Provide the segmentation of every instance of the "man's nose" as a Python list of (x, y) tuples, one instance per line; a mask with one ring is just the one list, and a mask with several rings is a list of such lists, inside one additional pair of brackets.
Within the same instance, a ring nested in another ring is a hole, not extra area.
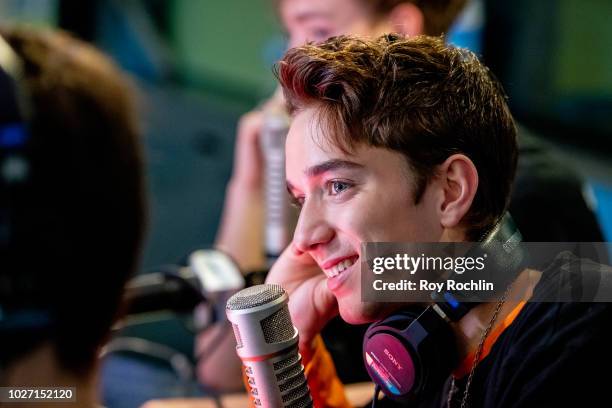
[(294, 244), (298, 250), (305, 252), (313, 250), (319, 245), (329, 242), (334, 237), (334, 231), (325, 218), (324, 212), (313, 202), (306, 201), (300, 213), (294, 234)]

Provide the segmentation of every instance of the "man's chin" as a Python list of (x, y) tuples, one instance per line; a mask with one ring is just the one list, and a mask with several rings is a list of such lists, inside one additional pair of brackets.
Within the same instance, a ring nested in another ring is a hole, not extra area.
[(356, 302), (353, 304), (348, 304), (343, 302), (339, 302), (339, 312), (342, 319), (346, 322), (350, 324), (356, 325), (370, 323), (380, 320), (384, 318), (393, 311), (394, 308), (391, 305), (382, 303), (376, 303)]

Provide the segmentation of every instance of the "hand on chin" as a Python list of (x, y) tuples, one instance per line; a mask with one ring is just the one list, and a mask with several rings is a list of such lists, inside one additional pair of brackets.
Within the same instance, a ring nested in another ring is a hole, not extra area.
[(280, 284), (287, 292), (289, 296), (289, 309), (293, 323), (298, 328), (300, 339), (300, 346), (309, 345), (313, 339), (322, 329), (328, 321), (338, 314), (338, 305), (336, 299), (327, 286), (327, 278), (309, 254), (299, 251), (291, 244), (283, 253), (275, 263), (269, 273), (266, 282)]

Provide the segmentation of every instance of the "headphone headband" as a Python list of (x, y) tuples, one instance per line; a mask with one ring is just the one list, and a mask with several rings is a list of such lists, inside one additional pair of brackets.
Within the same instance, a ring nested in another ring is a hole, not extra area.
[(24, 66), (21, 59), (6, 40), (0, 34), (0, 127), (4, 128), (5, 126), (13, 124), (24, 123), (30, 116), (31, 105), (25, 87), (23, 86)]
[[(24, 74), (23, 62), (7, 41), (0, 34), (0, 250), (5, 252), (14, 234), (15, 222), (12, 204), (22, 188), (27, 188), (26, 184), (29, 177), (30, 169), (30, 162), (26, 146), (29, 139), (28, 126), (27, 121), (30, 117), (31, 107), (28, 91), (23, 82)], [(13, 310), (0, 303), (0, 332), (43, 328), (51, 326), (53, 320), (49, 311), (43, 309), (31, 308)], [(3, 290), (14, 291), (10, 286)], [(0, 265), (1, 269), (7, 265)]]
[[(504, 288), (514, 280), (525, 264), (527, 255), (519, 245), (522, 240), (522, 236), (510, 214), (506, 212), (500, 219), (486, 234), (477, 245), (468, 252), (467, 256), (475, 257), (481, 253), (486, 253), (489, 263), (495, 265), (495, 270), (501, 272), (500, 277), (507, 277), (507, 281), (500, 284)], [(430, 295), (438, 312), (442, 311), (445, 316), (452, 321), (458, 321), (480, 302), (460, 301), (466, 297), (459, 293), (448, 291), (441, 292), (435, 291)], [(454, 275), (455, 280), (467, 279), (468, 276)]]

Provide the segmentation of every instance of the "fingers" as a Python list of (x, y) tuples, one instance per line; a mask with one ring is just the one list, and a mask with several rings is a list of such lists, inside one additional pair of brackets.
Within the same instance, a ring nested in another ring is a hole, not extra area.
[(238, 125), (235, 150), (234, 165), (232, 179), (243, 184), (245, 188), (261, 188), (263, 177), (263, 160), (261, 151), (259, 145), (259, 137), (263, 124), (263, 113), (260, 111), (253, 111), (244, 115), (240, 120)]
[(325, 322), (329, 321), (339, 313), (337, 301), (336, 297), (332, 293), (327, 286), (327, 282), (324, 278), (323, 280), (319, 281), (316, 287), (315, 292), (314, 301), (315, 299), (315, 307), (317, 310), (317, 314), (322, 317)]
[(262, 126), (263, 122), (263, 113), (260, 111), (252, 111), (247, 113), (240, 118), (237, 131), (239, 141), (245, 143), (250, 143), (257, 142), (257, 138)]

